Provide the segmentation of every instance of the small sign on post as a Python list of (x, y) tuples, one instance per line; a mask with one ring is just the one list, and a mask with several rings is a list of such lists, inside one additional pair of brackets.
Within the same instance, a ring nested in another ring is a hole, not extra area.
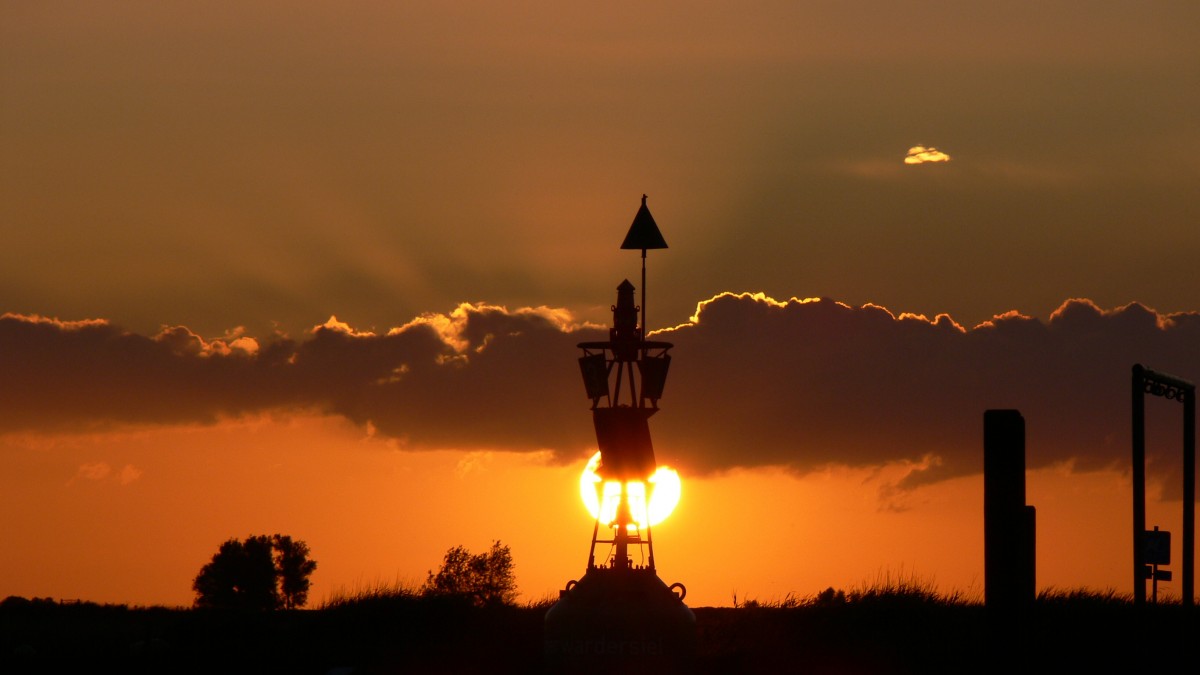
[(1143, 550), (1144, 562), (1149, 565), (1170, 565), (1170, 531), (1160, 531), (1156, 526), (1154, 530), (1145, 531), (1143, 537)]
[(1169, 582), (1172, 576), (1170, 570), (1160, 570), (1159, 565), (1170, 565), (1170, 533), (1166, 531), (1160, 531), (1156, 525), (1154, 530), (1143, 532), (1143, 548), (1142, 552), (1145, 563), (1144, 574), (1146, 579), (1150, 579), (1152, 584), (1152, 602), (1157, 603), (1157, 589), (1159, 581)]
[(1144, 578), (1155, 581), (1172, 581), (1172, 572), (1169, 570), (1160, 570), (1153, 566), (1146, 566), (1144, 569)]

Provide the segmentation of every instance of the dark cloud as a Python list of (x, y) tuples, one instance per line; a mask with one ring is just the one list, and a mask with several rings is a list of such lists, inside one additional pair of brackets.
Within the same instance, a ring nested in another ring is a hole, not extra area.
[[(1027, 463), (1032, 469), (1069, 461), (1078, 471), (1125, 466), (1129, 460), (1129, 369), (1136, 363), (1189, 380), (1200, 371), (1200, 313), (1160, 314), (1137, 303), (1106, 311), (1087, 300), (1069, 299), (1045, 321), (1011, 312), (966, 329), (948, 317), (896, 316), (876, 305), (853, 307), (827, 299), (778, 302), (762, 295), (723, 294), (702, 303), (691, 322), (657, 334), (675, 344), (671, 378), (652, 426), (659, 457), (692, 472), (717, 472), (735, 467), (780, 466), (801, 473), (832, 465), (867, 467), (906, 461), (915, 467), (898, 487), (908, 488), (981, 471), (982, 412), (994, 408), (1018, 408), (1027, 420)], [(301, 340), (278, 337), (260, 343), (242, 335), (208, 341), (179, 326), (146, 338), (104, 322), (69, 322), (9, 315), (0, 318), (0, 365), (6, 381), (0, 400), (2, 430), (63, 430), (134, 424), (207, 423), (228, 416), (279, 410), (311, 410), (341, 415), (413, 450), (437, 448), (525, 450), (553, 449), (562, 459), (574, 459), (594, 445), (586, 400), (575, 364), (578, 342), (606, 338), (602, 328), (574, 325), (564, 311), (464, 304), (448, 315), (427, 315), (385, 334), (360, 333), (333, 319)], [(1178, 403), (1148, 403), (1149, 414), (1165, 422), (1152, 428), (1151, 453), (1166, 471), (1178, 474)]]
[[(1190, 380), (1200, 368), (1194, 347), (1200, 328), (1200, 314), (1160, 315), (1138, 303), (1105, 312), (1086, 300), (1069, 300), (1045, 322), (1012, 312), (966, 330), (945, 317), (893, 316), (880, 306), (854, 308), (829, 300), (776, 303), (749, 296), (722, 295), (704, 305), (697, 323), (673, 330), (678, 366), (673, 373), (671, 411), (657, 418), (663, 431), (698, 468), (715, 471), (729, 466), (782, 465), (803, 472), (825, 465), (871, 466), (904, 459), (920, 466), (903, 483), (907, 487), (981, 471), (982, 414), (992, 408), (1018, 408), (1027, 420), (1027, 465), (1035, 468), (1069, 460), (1080, 470), (1125, 466), (1129, 455), (1129, 370), (1136, 363)], [(1161, 439), (1163, 454), (1178, 446), (1179, 405), (1164, 402), (1161, 409), (1150, 403), (1151, 414), (1170, 418), (1177, 436)]]
[(574, 342), (601, 336), (563, 324), (563, 313), (550, 310), (508, 310), (484, 305), (464, 305), (449, 315), (430, 315), (382, 335), (359, 333), (333, 318), (302, 340), (278, 337), (261, 344), (243, 336), (234, 339), (206, 341), (183, 327), (169, 327), (152, 337), (130, 333), (104, 321), (70, 322), (8, 314), (0, 318), (0, 370), (6, 379), (0, 398), (0, 430), (74, 430), (135, 424), (212, 423), (224, 417), (283, 409), (313, 410), (341, 415), (393, 437), (414, 449), (476, 447), (528, 449), (582, 447), (590, 430), (585, 396), (575, 391)]

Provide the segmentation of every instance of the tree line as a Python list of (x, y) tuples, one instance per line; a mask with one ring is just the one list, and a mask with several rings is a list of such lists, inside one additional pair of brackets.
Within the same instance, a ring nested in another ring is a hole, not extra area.
[[(309, 578), (317, 566), (306, 543), (286, 535), (250, 535), (243, 540), (230, 539), (222, 543), (210, 561), (203, 566), (193, 581), (196, 608), (261, 610), (294, 609), (302, 607), (307, 603), (310, 586)], [(462, 598), (478, 606), (515, 603), (517, 594), (514, 567), (510, 548), (496, 540), (487, 551), (475, 555), (462, 545), (448, 549), (438, 570), (430, 570), (420, 591), (423, 596)]]

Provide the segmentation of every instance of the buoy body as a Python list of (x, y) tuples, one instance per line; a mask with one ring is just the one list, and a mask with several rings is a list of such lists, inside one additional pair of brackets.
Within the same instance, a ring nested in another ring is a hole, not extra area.
[(687, 673), (693, 664), (697, 639), (695, 614), (683, 602), (682, 586), (677, 584), (669, 587), (649, 568), (625, 568), (593, 567), (579, 580), (560, 592), (560, 599), (546, 613), (544, 628), (544, 657), (548, 673)]

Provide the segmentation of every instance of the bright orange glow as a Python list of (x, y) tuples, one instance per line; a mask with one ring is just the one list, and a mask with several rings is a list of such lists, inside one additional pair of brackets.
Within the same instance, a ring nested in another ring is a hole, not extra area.
[[(659, 524), (673, 511), (681, 496), (681, 481), (676, 471), (666, 466), (659, 466), (647, 481), (628, 481), (623, 486), (634, 522), (628, 529), (643, 528)], [(590, 514), (605, 524), (611, 526), (615, 520), (622, 492), (622, 484), (617, 481), (603, 481), (596, 472), (600, 462), (600, 452), (595, 452), (585, 467), (580, 478), (580, 495)]]

